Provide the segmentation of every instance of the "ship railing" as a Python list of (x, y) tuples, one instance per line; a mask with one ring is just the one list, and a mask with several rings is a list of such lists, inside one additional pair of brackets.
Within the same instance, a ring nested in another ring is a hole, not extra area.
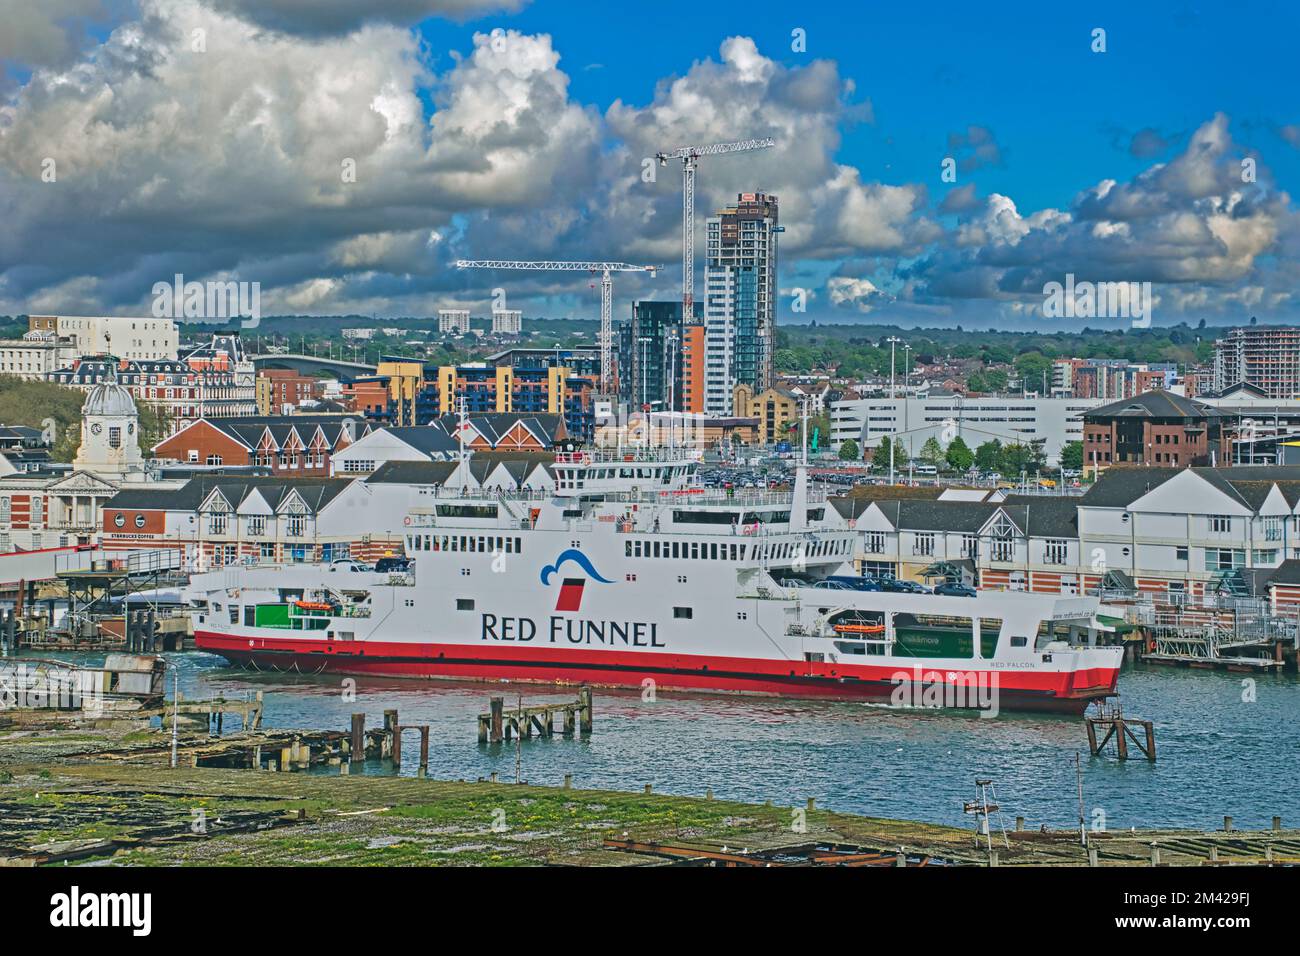
[(371, 617), (372, 611), (370, 607), (354, 605), (343, 605), (336, 616), (342, 618), (351, 618), (358, 619)]
[(703, 456), (699, 449), (653, 445), (652, 446), (618, 447), (597, 447), (592, 449), (570, 453), (561, 453), (556, 456), (557, 462), (596, 463), (648, 463), (699, 462)]

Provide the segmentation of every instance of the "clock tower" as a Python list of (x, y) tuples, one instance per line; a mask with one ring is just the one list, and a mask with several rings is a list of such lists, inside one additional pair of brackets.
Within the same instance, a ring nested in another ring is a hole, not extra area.
[(81, 441), (73, 464), (75, 469), (88, 471), (106, 477), (118, 476), (125, 477), (128, 473), (143, 471), (144, 464), (139, 445), (138, 411), (130, 392), (117, 381), (117, 360), (110, 355), (107, 359), (104, 377), (89, 392), (82, 409)]

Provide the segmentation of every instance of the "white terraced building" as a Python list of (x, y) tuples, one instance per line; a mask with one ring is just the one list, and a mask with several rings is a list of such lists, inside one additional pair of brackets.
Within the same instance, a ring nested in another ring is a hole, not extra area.
[(919, 579), (938, 562), (953, 563), (984, 587), (1071, 594), (1102, 588), (1130, 589), (1174, 603), (1224, 590), (1269, 598), (1278, 610), (1294, 615), (1300, 607), (1300, 466), (1242, 466), (1230, 468), (1172, 468), (1120, 467), (1111, 469), (1081, 498), (1009, 495), (1001, 502), (857, 497), (831, 499), (840, 518), (860, 533), (855, 560), (864, 573)]

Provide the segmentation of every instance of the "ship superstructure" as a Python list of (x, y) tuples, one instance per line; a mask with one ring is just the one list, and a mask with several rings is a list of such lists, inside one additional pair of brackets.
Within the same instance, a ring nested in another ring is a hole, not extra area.
[(802, 467), (792, 490), (726, 491), (699, 487), (696, 459), (670, 448), (559, 453), (554, 464), (556, 490), (543, 495), (423, 489), (406, 521), (407, 570), (389, 574), (351, 570), (349, 565), (235, 566), (196, 576), (191, 585), (197, 645), (247, 666), (360, 674), (571, 683), (684, 690), (844, 698), (941, 705), (1081, 711), (1089, 700), (1114, 693), (1122, 650), (1099, 645), (1098, 598), (989, 591), (966, 597), (854, 590), (848, 584), (858, 532), (837, 519), (823, 496), (808, 490)]

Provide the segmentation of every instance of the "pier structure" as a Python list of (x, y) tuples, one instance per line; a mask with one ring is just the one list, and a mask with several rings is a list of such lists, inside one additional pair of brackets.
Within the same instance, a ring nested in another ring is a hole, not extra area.
[(535, 732), (542, 737), (554, 737), (556, 714), (561, 715), (563, 720), (562, 736), (571, 737), (577, 732), (585, 735), (591, 733), (593, 725), (592, 689), (584, 684), (579, 690), (577, 700), (570, 702), (556, 702), (530, 706), (520, 706), (507, 712), (502, 697), (491, 697), (489, 711), (478, 716), (478, 742), (496, 744), (511, 740), (513, 736), (530, 739)]
[[(1128, 760), (1130, 742), (1136, 747), (1141, 755), (1151, 762), (1156, 761), (1156, 747), (1154, 726), (1152, 721), (1139, 718), (1125, 717), (1117, 699), (1112, 703), (1098, 702), (1096, 714), (1090, 713), (1084, 717), (1092, 756), (1102, 756), (1108, 743), (1113, 739), (1119, 760)], [(1134, 730), (1135, 726), (1142, 732), (1140, 737)], [(1099, 739), (1099, 731), (1104, 733)]]

